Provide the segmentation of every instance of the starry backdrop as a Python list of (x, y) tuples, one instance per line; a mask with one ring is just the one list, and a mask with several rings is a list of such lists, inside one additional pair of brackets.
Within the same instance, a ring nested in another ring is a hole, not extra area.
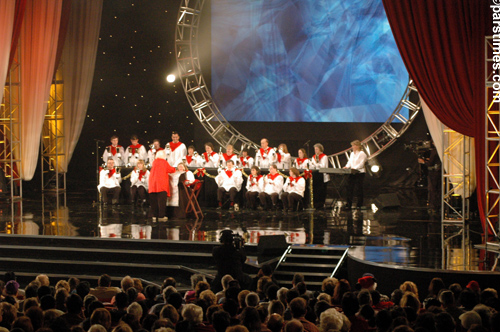
[(133, 134), (138, 135), (142, 144), (152, 143), (153, 139), (160, 138), (162, 145), (170, 140), (170, 135), (173, 130), (180, 132), (182, 141), (188, 145), (194, 143), (195, 131), (202, 132), (201, 126), (197, 121), (187, 101), (180, 82), (168, 83), (165, 78), (168, 74), (176, 72), (174, 36), (176, 19), (179, 3), (173, 0), (104, 0), (100, 36), (94, 78), (85, 124), (69, 168), (68, 185), (74, 182), (78, 183), (84, 178), (94, 181), (96, 162), (96, 140), (105, 141), (100, 143), (99, 158), (102, 154), (103, 147), (109, 144), (109, 138), (116, 134), (120, 139), (119, 144), (125, 147), (130, 144), (129, 137)]

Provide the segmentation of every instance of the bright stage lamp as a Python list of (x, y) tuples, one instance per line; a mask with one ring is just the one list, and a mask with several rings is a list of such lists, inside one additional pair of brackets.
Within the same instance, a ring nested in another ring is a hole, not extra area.
[(380, 166), (378, 165), (372, 165), (371, 168), (371, 172), (376, 173), (380, 171)]
[(174, 82), (176, 78), (175, 75), (171, 74), (169, 75), (168, 75), (166, 79), (168, 81), (166, 82), (172, 83)]

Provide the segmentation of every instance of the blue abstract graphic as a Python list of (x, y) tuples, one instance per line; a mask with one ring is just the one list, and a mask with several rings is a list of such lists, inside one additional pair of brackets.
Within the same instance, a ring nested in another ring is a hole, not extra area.
[(396, 46), (381, 0), (212, 0), (212, 95), (223, 114), (229, 121), (352, 122), (384, 122), (390, 116), (403, 94), (408, 81), (408, 75)]

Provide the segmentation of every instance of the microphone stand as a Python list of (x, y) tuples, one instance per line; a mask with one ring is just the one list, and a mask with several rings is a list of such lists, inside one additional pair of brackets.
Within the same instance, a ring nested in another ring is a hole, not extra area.
[(309, 144), (311, 140), (309, 140), (303, 145), (306, 146), (307, 146), (307, 155), (309, 158), (310, 154), (310, 144)]
[[(95, 139), (96, 145), (96, 169), (97, 185), (99, 185), (99, 181), (100, 179), (99, 174), (100, 176), (99, 167), (99, 143), (103, 141)], [(99, 190), (97, 192), (97, 202), (100, 203), (99, 199), (100, 195)]]

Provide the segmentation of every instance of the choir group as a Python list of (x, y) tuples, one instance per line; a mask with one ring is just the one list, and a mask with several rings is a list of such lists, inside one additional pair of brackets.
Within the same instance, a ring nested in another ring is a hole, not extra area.
[[(244, 180), (241, 169), (246, 168), (250, 169), (246, 185), (245, 197), (249, 208), (256, 209), (259, 204), (265, 209), (276, 208), (278, 201), (282, 201), (284, 210), (293, 209), (303, 197), (306, 185), (305, 180), (300, 174), (300, 170), (328, 168), (328, 159), (321, 144), (314, 144), (314, 155), (309, 159), (305, 149), (299, 149), (297, 158), (292, 158), (285, 143), (275, 148), (270, 147), (267, 139), (262, 138), (260, 149), (256, 150), (255, 157), (250, 156), (248, 150), (243, 150), (239, 156), (235, 153), (232, 145), (227, 145), (224, 152), (215, 153), (213, 144), (209, 142), (204, 144), (205, 152), (198, 154), (193, 146), (187, 146), (181, 142), (178, 132), (172, 132), (172, 141), (162, 147), (159, 140), (155, 139), (148, 152), (144, 145), (140, 144), (137, 136), (130, 137), (131, 145), (125, 148), (118, 144), (118, 136), (111, 137), (111, 145), (106, 147), (102, 157), (106, 164), (100, 172), (98, 189), (101, 195), (101, 201), (106, 205), (108, 201), (108, 195), (112, 195), (112, 203), (117, 205), (120, 193), (122, 179), (120, 167), (133, 167), (130, 177), (130, 201), (142, 204), (146, 203), (147, 192), (151, 193), (149, 167), (154, 167), (156, 158), (161, 158), (167, 161), (172, 170), (169, 175), (170, 187), (167, 194), (166, 206), (179, 206), (179, 177), (183, 175), (182, 181), (189, 185), (195, 181), (193, 173), (187, 167), (218, 168), (218, 174), (215, 178), (218, 187), (217, 194), (219, 209), (223, 204), (225, 196), (229, 196), (230, 209), (239, 209), (235, 196), (241, 191)], [(356, 169), (363, 173), (366, 154), (362, 151), (360, 142), (355, 140), (352, 144), (354, 150), (346, 167)], [(259, 173), (262, 168), (268, 169), (270, 173), (264, 176)], [(286, 179), (280, 174), (279, 169), (288, 171)], [(324, 183), (329, 182), (329, 175), (324, 173)]]

